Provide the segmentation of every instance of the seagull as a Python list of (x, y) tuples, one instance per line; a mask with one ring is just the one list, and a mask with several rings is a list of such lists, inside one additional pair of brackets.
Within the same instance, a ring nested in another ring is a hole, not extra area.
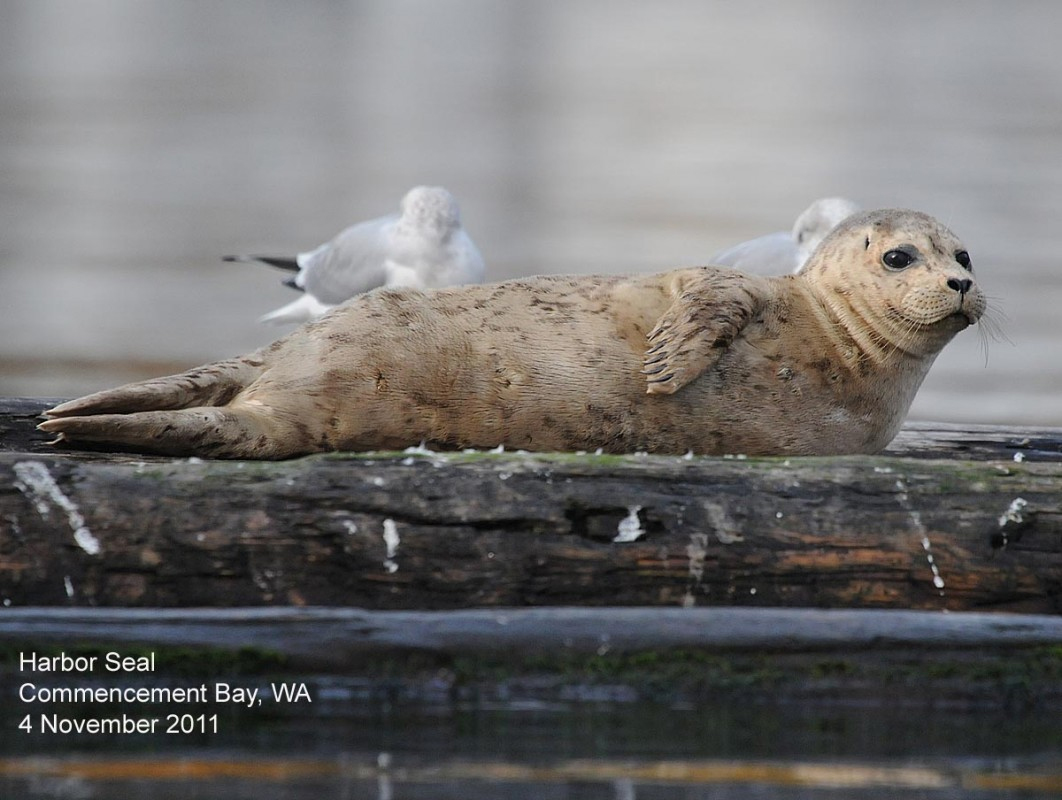
[(380, 287), (436, 288), (483, 282), (485, 267), (481, 254), (461, 225), (459, 208), (453, 195), (443, 187), (416, 186), (401, 199), (400, 212), (355, 224), (315, 249), (289, 257), (246, 255), (223, 256), (227, 262), (260, 262), (297, 273), (283, 283), (303, 293), (298, 299), (261, 317), (260, 322), (277, 324), (305, 322), (314, 319), (354, 296)]
[(816, 200), (798, 216), (791, 232), (776, 232), (738, 244), (715, 254), (709, 262), (714, 265), (729, 266), (746, 272), (768, 275), (799, 272), (811, 254), (826, 235), (843, 220), (860, 210), (859, 206), (850, 200), (839, 197), (829, 197)]

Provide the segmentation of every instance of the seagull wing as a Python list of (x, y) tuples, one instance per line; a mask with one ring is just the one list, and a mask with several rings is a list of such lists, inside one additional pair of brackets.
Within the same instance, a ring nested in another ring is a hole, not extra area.
[(763, 275), (779, 275), (791, 273), (800, 265), (800, 254), (791, 234), (784, 232), (777, 232), (735, 245), (714, 255), (709, 264), (727, 266), (746, 272)]
[(297, 280), (298, 285), (325, 305), (337, 305), (355, 296), (384, 284), (386, 279), (386, 263), (391, 245), (390, 234), (398, 218), (396, 214), (359, 223), (346, 229), (325, 245), (299, 256), (299, 263), (302, 270)]
[(419, 284), (425, 288), (438, 288), (482, 283), (485, 276), (485, 264), (481, 254), (472, 240), (462, 228), (458, 228), (451, 236), (449, 242), (437, 261), (419, 276)]

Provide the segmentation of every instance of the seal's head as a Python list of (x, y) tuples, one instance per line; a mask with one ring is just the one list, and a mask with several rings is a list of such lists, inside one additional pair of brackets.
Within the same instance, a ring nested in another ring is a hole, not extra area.
[(401, 202), (401, 224), (423, 231), (430, 230), (441, 236), (446, 236), (460, 225), (460, 214), (458, 205), (452, 194), (443, 187), (416, 186), (405, 194)]
[(816, 295), (858, 340), (876, 342), (870, 349), (885, 356), (900, 350), (917, 357), (934, 356), (956, 333), (979, 320), (985, 310), (986, 300), (974, 277), (972, 261), (966, 248), (952, 232), (929, 215), (909, 210), (889, 209), (854, 214), (832, 231), (813, 254), (802, 273)]

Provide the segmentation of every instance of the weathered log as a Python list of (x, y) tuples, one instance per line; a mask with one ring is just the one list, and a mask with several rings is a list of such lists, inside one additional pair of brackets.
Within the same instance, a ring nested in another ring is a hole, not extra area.
[[(855, 658), (859, 653), (1008, 652), (1062, 646), (1062, 616), (977, 613), (945, 614), (900, 610), (697, 608), (568, 608), (472, 609), (449, 611), (371, 611), (342, 608), (144, 609), (14, 608), (0, 616), (0, 645), (32, 640), (46, 647), (75, 648), (80, 642), (115, 647), (194, 648), (269, 653), (292, 666), (342, 670), (354, 663), (368, 663), (397, 654), (418, 654), (451, 661), (465, 657), (502, 659), (514, 665), (554, 655), (558, 659), (610, 654), (620, 656), (649, 651), (709, 651), (715, 653), (842, 654)], [(1062, 697), (1062, 684), (1054, 692)]]
[(909, 427), (885, 456), (764, 459), (493, 453), (328, 454), (277, 463), (206, 461), (51, 449), (32, 427), (45, 402), (23, 401), (0, 408), (0, 601), (16, 605), (184, 606), (323, 605), (385, 609), (544, 605), (733, 605), (1018, 610), (1049, 614), (1062, 610), (1062, 431)]
[[(295, 675), (316, 694), (342, 686), (366, 701), (392, 699), (399, 687), (405, 702), (444, 705), (471, 701), (554, 702), (574, 699), (716, 703), (725, 698), (756, 696), (758, 702), (798, 701), (963, 708), (1018, 708), (1039, 711), (1062, 708), (1062, 617), (892, 610), (607, 608), (476, 609), (436, 612), (306, 608), (202, 609), (104, 609), (48, 608), (10, 609), (0, 615), (0, 690), (14, 697), (14, 686), (44, 675), (25, 662), (62, 654), (68, 657), (152, 655), (150, 682), (181, 682), (193, 674), (216, 678)], [(82, 672), (63, 672), (61, 685), (98, 685), (121, 680), (98, 667)]]

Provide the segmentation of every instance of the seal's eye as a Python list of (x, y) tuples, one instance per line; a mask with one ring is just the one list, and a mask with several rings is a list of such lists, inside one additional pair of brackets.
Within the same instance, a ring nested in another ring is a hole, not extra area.
[(968, 251), (962, 250), (955, 253), (955, 259), (960, 266), (967, 270), (971, 270), (971, 260)]
[(914, 260), (912, 256), (908, 253), (898, 249), (894, 249), (886, 252), (881, 258), (886, 267), (896, 270), (900, 270), (909, 266)]

